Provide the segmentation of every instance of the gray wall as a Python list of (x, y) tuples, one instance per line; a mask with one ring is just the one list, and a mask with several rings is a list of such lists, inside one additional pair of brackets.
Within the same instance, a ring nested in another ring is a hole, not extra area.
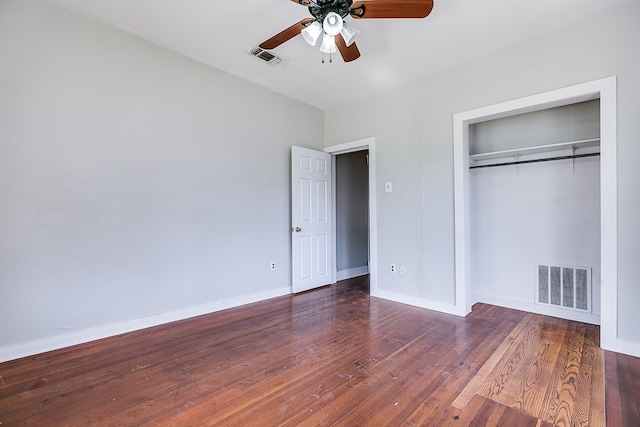
[[(326, 112), (326, 146), (375, 135), (378, 163), (378, 203), (379, 289), (404, 296), (451, 304), (454, 300), (454, 231), (452, 114), (472, 109), (614, 75), (618, 75), (618, 142), (619, 298), (618, 309), (619, 339), (640, 345), (640, 312), (635, 308), (640, 298), (640, 270), (638, 242), (640, 238), (640, 194), (637, 190), (640, 173), (636, 163), (640, 155), (637, 121), (640, 114), (640, 50), (637, 45), (640, 35), (640, 4), (634, 2), (622, 6), (610, 13), (557, 32), (542, 36), (398, 87), (392, 90)], [(387, 265), (391, 262), (408, 266), (406, 277), (388, 273)], [(385, 181), (393, 181), (394, 193), (384, 193), (382, 186)], [(358, 120), (353, 120), (352, 111), (358, 111)]]
[(578, 316), (578, 312), (553, 310), (546, 306), (535, 306), (535, 282), (536, 263), (592, 268), (592, 283), (593, 313), (600, 314), (601, 259), (600, 254), (600, 165), (598, 156), (580, 159), (476, 169), (470, 170), (470, 204), (471, 280), (476, 299), (480, 301), (596, 323), (600, 323), (599, 316)]
[[(290, 145), (323, 148), (323, 112), (225, 74), (121, 32), (93, 22), (39, 0), (1, 0), (0, 5), (0, 263), (0, 348), (166, 313), (216, 301), (232, 301), (290, 292)], [(277, 271), (270, 272), (270, 261), (277, 261)]]
[(337, 270), (341, 271), (363, 267), (367, 267), (369, 254), (368, 239), (369, 235), (368, 218), (368, 181), (369, 170), (367, 160), (368, 150), (343, 154), (336, 156), (336, 227), (337, 231), (336, 242)]

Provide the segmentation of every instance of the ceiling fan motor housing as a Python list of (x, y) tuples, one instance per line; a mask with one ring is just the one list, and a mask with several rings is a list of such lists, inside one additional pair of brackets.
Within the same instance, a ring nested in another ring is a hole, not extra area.
[(353, 0), (318, 0), (315, 2), (309, 2), (309, 11), (316, 21), (322, 23), (327, 15), (331, 12), (334, 12), (344, 18), (350, 14), (351, 5), (353, 4)]

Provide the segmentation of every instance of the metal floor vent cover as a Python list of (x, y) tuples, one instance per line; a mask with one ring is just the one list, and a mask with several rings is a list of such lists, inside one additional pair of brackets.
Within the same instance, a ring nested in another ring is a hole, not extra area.
[(538, 264), (536, 267), (536, 303), (585, 312), (592, 313), (591, 288), (591, 268), (585, 267), (572, 267)]
[(261, 47), (257, 47), (250, 51), (252, 55), (268, 63), (273, 65), (278, 63), (281, 62), (281, 58), (278, 57), (265, 50), (260, 48)]

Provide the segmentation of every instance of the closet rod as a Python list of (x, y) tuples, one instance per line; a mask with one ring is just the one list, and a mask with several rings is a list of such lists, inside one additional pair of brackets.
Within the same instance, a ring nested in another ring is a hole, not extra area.
[(470, 169), (481, 168), (493, 167), (522, 164), (543, 162), (550, 161), (570, 159), (599, 156), (601, 154), (598, 152), (596, 153), (591, 153), (572, 155), (563, 156), (546, 158), (527, 160), (499, 163), (483, 165), (474, 165), (470, 166)]

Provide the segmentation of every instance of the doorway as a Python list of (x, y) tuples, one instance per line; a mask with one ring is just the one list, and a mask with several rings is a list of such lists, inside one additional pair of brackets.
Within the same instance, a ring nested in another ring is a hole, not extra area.
[(369, 243), (368, 168), (368, 149), (341, 154), (334, 156), (336, 175), (335, 179), (336, 197), (335, 209), (336, 237), (336, 262), (337, 280), (339, 281), (369, 274)]
[[(370, 277), (370, 294), (374, 296), (377, 294), (377, 220), (376, 197), (376, 161), (375, 138), (372, 137), (343, 144), (326, 147), (324, 151), (332, 155), (333, 170), (335, 175), (336, 170), (337, 157), (342, 154), (353, 153), (357, 152), (361, 154), (364, 152), (368, 153), (368, 177), (367, 181), (368, 189), (367, 217), (368, 241), (368, 270)], [(356, 275), (362, 272), (361, 267), (350, 271), (348, 267), (340, 274), (338, 267), (341, 263), (338, 262), (338, 228), (337, 221), (333, 221), (333, 264), (334, 268), (332, 280), (333, 283), (346, 277), (345, 274), (352, 274)], [(338, 203), (336, 187), (336, 180), (334, 175), (333, 183), (334, 187), (333, 195), (334, 219), (338, 214)]]

